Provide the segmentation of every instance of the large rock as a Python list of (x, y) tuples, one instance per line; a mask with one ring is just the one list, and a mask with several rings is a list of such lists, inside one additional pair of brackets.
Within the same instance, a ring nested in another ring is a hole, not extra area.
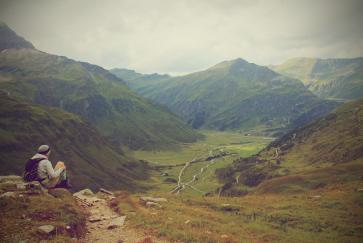
[(84, 189), (80, 191), (73, 194), (73, 196), (77, 197), (90, 196), (94, 196), (94, 192), (93, 194), (92, 190), (88, 189)]

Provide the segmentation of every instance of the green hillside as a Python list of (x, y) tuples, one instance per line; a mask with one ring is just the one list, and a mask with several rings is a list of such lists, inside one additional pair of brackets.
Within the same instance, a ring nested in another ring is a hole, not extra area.
[[(326, 116), (308, 125), (296, 129), (270, 144), (267, 148), (263, 150), (256, 156), (248, 158), (242, 158), (234, 162), (232, 166), (217, 171), (219, 178), (227, 182), (225, 187), (226, 191), (231, 191), (231, 188), (238, 188), (247, 191), (256, 186), (257, 192), (271, 192), (286, 191), (293, 192), (316, 188), (338, 182), (342, 183), (357, 180), (361, 180), (363, 173), (363, 129), (362, 125), (363, 115), (363, 98), (359, 100), (345, 104), (341, 106)], [(239, 178), (238, 183), (235, 182), (237, 177)]]
[(135, 180), (147, 178), (147, 166), (128, 157), (120, 150), (116, 148), (102, 137), (90, 124), (83, 121), (79, 116), (65, 112), (57, 108), (52, 108), (20, 101), (0, 91), (0, 175), (15, 174), (20, 175), (23, 171), (26, 161), (36, 152), (39, 145), (44, 144), (49, 144), (52, 148), (51, 161), (53, 161), (53, 165), (60, 160), (65, 162), (71, 178), (74, 189), (85, 188), (85, 187), (95, 189), (101, 187), (132, 190), (141, 189), (140, 184)]
[[(202, 127), (222, 130), (229, 129), (249, 129), (260, 127), (272, 129), (290, 126), (293, 121), (303, 114), (307, 114), (313, 107), (317, 111), (314, 115), (319, 116), (319, 107), (323, 102), (305, 88), (299, 80), (284, 77), (265, 67), (254, 64), (241, 59), (222, 62), (206, 70), (179, 77), (175, 77), (151, 83), (143, 82), (144, 87), (148, 84), (148, 89), (134, 88), (143, 95), (157, 102), (167, 106), (174, 112), (180, 115), (191, 125), (196, 128)], [(321, 111), (326, 112), (326, 108)]]
[(306, 58), (296, 58), (287, 61), (280, 65), (270, 67), (278, 72), (291, 77), (301, 79), (310, 90), (321, 97), (328, 98), (355, 99), (363, 96), (363, 58), (341, 59), (328, 59)]
[(0, 54), (0, 89), (4, 90), (10, 94), (35, 103), (59, 108), (79, 115), (94, 125), (101, 134), (111, 139), (115, 144), (126, 145), (131, 148), (146, 149), (153, 147), (170, 146), (178, 142), (192, 142), (199, 138), (198, 134), (182, 122), (179, 118), (172, 114), (163, 107), (151, 103), (128, 88), (123, 81), (101, 67), (87, 63), (75, 61), (62, 56), (51, 55), (31, 48), (5, 49)]

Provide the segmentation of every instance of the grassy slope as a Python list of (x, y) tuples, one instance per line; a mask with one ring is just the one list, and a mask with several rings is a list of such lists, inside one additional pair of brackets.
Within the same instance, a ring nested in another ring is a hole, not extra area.
[(89, 123), (85, 123), (81, 118), (74, 114), (68, 113), (56, 108), (49, 108), (44, 106), (34, 105), (25, 102), (21, 102), (1, 92), (0, 94), (0, 173), (4, 175), (14, 173), (20, 175), (23, 171), (26, 160), (32, 156), (40, 144), (50, 144), (53, 148), (51, 159), (54, 163), (59, 160), (65, 161), (75, 189), (82, 188), (97, 188), (102, 187), (118, 189), (123, 188), (131, 191), (140, 189), (140, 185), (135, 180), (147, 178), (146, 166), (125, 156), (121, 150), (117, 150), (98, 133)]
[(143, 230), (161, 237), (165, 237), (171, 241), (192, 242), (208, 242), (212, 243), (223, 242), (230, 242), (234, 243), (241, 242), (362, 242), (363, 193), (355, 190), (363, 187), (362, 181), (350, 182), (352, 183), (330, 185), (323, 188), (312, 190), (306, 193), (249, 195), (242, 197), (205, 197), (187, 196), (183, 194), (176, 196), (159, 192), (152, 194), (168, 198), (168, 202), (164, 204), (162, 209), (144, 208), (137, 203), (137, 196), (119, 196), (117, 205), (120, 211), (128, 217), (128, 225)]
[[(148, 193), (153, 196), (162, 196), (168, 198), (168, 203), (164, 203), (162, 209), (144, 208), (137, 203), (137, 195), (128, 196), (124, 194), (118, 197), (117, 206), (129, 219), (129, 225), (168, 239), (185, 242), (361, 242), (363, 223), (363, 189), (362, 130), (361, 124), (363, 100), (346, 104), (327, 116), (306, 127), (297, 129), (273, 143), (252, 159), (242, 159), (234, 162), (232, 173), (225, 173), (235, 183), (235, 178), (240, 174), (239, 183), (225, 190), (231, 194), (249, 190), (248, 194), (242, 197), (204, 197), (188, 191), (176, 195), (167, 193), (175, 184), (169, 185), (161, 184)], [(168, 153), (158, 152), (148, 154), (143, 152), (137, 155), (162, 163), (171, 163), (179, 158), (190, 159), (195, 152), (203, 149), (202, 144), (196, 144), (177, 151)], [(246, 142), (240, 134), (207, 133), (205, 143), (215, 148), (233, 146), (237, 146), (242, 150), (245, 144), (236, 145), (237, 141)], [(266, 176), (258, 186), (244, 186), (245, 175), (252, 176), (266, 171)], [(212, 176), (204, 174), (207, 179), (206, 187), (202, 184), (194, 184), (199, 188), (217, 187)], [(155, 175), (154, 180), (160, 182), (160, 175)], [(253, 146), (259, 140), (251, 140)], [(170, 176), (175, 176), (174, 172), (169, 170)], [(249, 156), (253, 152), (240, 154)], [(201, 148), (193, 151), (193, 146)], [(277, 158), (275, 148), (279, 148)], [(191, 176), (187, 171), (186, 176)]]
[[(347, 103), (325, 117), (304, 127), (298, 128), (279, 139), (273, 142), (264, 150), (260, 152), (258, 156), (235, 161), (232, 166), (219, 171), (219, 177), (227, 180), (229, 187), (234, 188), (259, 185), (256, 192), (281, 191), (302, 191), (320, 187), (333, 183), (360, 180), (363, 174), (363, 130), (362, 126), (363, 112), (363, 98), (358, 101)], [(233, 182), (234, 178), (240, 174), (240, 182), (238, 186)]]
[[(76, 203), (71, 194), (67, 195), (66, 194), (60, 198), (55, 198), (49, 195), (23, 195), (23, 197), (13, 198), (0, 198), (0, 242), (42, 242), (46, 240), (51, 240), (51, 242), (70, 242), (74, 240), (71, 238), (79, 238), (85, 235), (86, 231), (85, 227), (86, 221), (86, 217), (85, 213)], [(48, 225), (51, 224), (56, 228), (56, 232), (54, 236), (49, 237), (38, 233), (38, 227), (44, 225)], [(68, 230), (66, 226), (70, 227)]]
[[(320, 105), (321, 101), (310, 92), (304, 88), (300, 81), (284, 77), (267, 68), (250, 63), (240, 59), (226, 61), (204, 71), (194, 73), (184, 76), (167, 79), (148, 84), (148, 88), (134, 88), (143, 95), (169, 107), (173, 111), (181, 116), (195, 127), (204, 127), (223, 130), (228, 129), (251, 129), (257, 126), (274, 128), (287, 126), (297, 117), (313, 108)], [(147, 81), (142, 84), (146, 87)]]
[(287, 61), (280, 65), (271, 67), (276, 71), (289, 76), (303, 80), (306, 86), (315, 93), (320, 96), (330, 98), (355, 99), (363, 96), (363, 58), (341, 59), (327, 59), (305, 58), (296, 58)]
[(28, 100), (41, 104), (58, 107), (77, 114), (94, 124), (102, 134), (109, 137), (114, 141), (133, 148), (146, 148), (171, 145), (177, 142), (188, 142), (196, 140), (199, 136), (175, 116), (168, 112), (165, 108), (155, 105), (144, 99), (132, 91), (119, 79), (100, 67), (86, 63), (74, 61), (65, 57), (57, 56), (31, 49), (9, 49), (0, 53), (0, 88)]

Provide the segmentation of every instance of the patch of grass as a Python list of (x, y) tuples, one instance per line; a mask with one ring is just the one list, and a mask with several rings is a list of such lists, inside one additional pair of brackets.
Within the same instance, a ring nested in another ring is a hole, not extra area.
[[(41, 240), (50, 239), (56, 242), (66, 242), (71, 240), (71, 238), (79, 238), (85, 234), (85, 227), (86, 217), (85, 213), (76, 203), (70, 193), (69, 197), (55, 198), (49, 195), (33, 195), (14, 198), (0, 198), (0, 242), (17, 242), (22, 241), (33, 242), (37, 242)], [(56, 230), (55, 234), (50, 236), (46, 236), (39, 234), (37, 227), (48, 224), (55, 226)], [(68, 225), (70, 228), (66, 229)]]

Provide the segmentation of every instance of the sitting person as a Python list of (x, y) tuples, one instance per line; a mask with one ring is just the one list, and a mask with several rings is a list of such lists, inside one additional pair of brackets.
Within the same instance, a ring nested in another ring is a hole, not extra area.
[(56, 165), (54, 170), (52, 164), (48, 159), (50, 155), (51, 151), (49, 145), (41, 145), (38, 149), (38, 153), (36, 154), (28, 161), (25, 169), (24, 178), (27, 181), (33, 181), (35, 180), (40, 182), (44, 187), (49, 189), (52, 188), (70, 188), (67, 177), (66, 172), (66, 167), (63, 162), (59, 161)]

